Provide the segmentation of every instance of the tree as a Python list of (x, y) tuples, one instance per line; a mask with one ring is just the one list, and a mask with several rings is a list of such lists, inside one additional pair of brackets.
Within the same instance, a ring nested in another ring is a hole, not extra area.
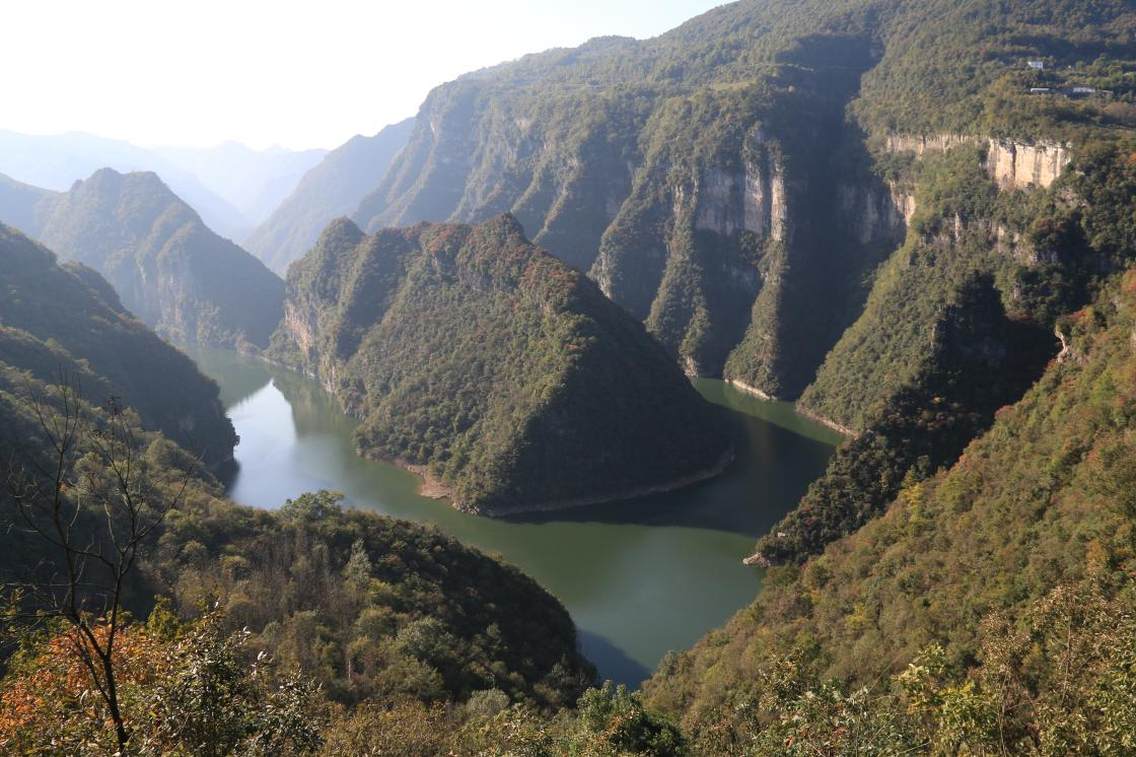
[(170, 510), (181, 501), (190, 478), (188, 474), (171, 489), (155, 481), (136, 432), (137, 419), (113, 398), (99, 411), (83, 401), (78, 382), (64, 374), (58, 384), (41, 391), (29, 387), (26, 403), (39, 437), (10, 462), (7, 492), (16, 526), (46, 543), (49, 555), (21, 586), (14, 586), (34, 615), (23, 615), (40, 624), (61, 624), (66, 629), (62, 636), (106, 708), (106, 715), (113, 724), (119, 753), (124, 753), (131, 736), (124, 717), (120, 694), (117, 648), (126, 619), (123, 596), (144, 552)]

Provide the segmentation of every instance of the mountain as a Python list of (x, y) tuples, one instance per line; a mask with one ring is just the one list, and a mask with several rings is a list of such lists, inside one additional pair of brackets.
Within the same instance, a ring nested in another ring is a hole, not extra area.
[(42, 225), (42, 210), (59, 194), (49, 190), (16, 181), (0, 173), (0, 220), (18, 228), (32, 233)]
[(107, 166), (121, 172), (152, 171), (159, 174), (163, 181), (198, 212), (210, 228), (231, 239), (241, 239), (253, 225), (230, 203), (206, 187), (200, 179), (152, 151), (124, 142), (81, 133), (71, 133), (56, 135), (29, 135), (0, 130), (0, 172), (18, 181), (57, 191), (66, 191), (75, 182)]
[[(1136, 500), (1136, 217), (1136, 11), (1129, 0), (745, 0), (713, 10), (654, 40), (603, 38), (472, 73), (431, 92), (402, 151), (350, 222), (336, 221), (291, 273), (286, 314), (270, 356), (317, 375), (361, 421), (358, 440), (365, 453), (423, 466), (466, 507), (505, 513), (614, 472), (589, 468), (596, 450), (636, 456), (658, 443), (707, 453), (713, 442), (695, 442), (695, 408), (676, 433), (658, 427), (685, 391), (675, 371), (720, 376), (753, 393), (782, 397), (847, 434), (824, 474), (746, 560), (761, 577), (756, 600), (689, 650), (668, 656), (640, 694), (595, 688), (558, 714), (512, 706), (492, 693), (432, 709), (454, 676), (453, 632), (421, 623), (371, 647), (367, 633), (399, 623), (400, 602), (358, 616), (336, 579), (352, 525), (308, 551), (310, 531), (285, 542), (249, 541), (228, 552), (205, 547), (211, 517), (188, 522), (166, 578), (194, 569), (180, 596), (186, 605), (206, 605), (223, 585), (236, 628), (244, 616), (265, 621), (264, 597), (289, 614), (287, 633), (268, 623), (259, 634), (281, 658), (323, 667), (323, 680), (349, 686), (356, 664), (395, 663), (389, 678), (425, 694), (407, 704), (362, 701), (326, 729), (329, 754), (379, 748), (392, 753), (775, 754), (1128, 754), (1136, 743)], [(396, 534), (386, 568), (444, 551), (426, 539), (404, 553)], [(291, 512), (321, 524), (326, 502), (307, 499)], [(331, 616), (362, 632), (347, 643), (322, 620)], [(488, 629), (464, 650), (494, 650), (500, 635)], [(305, 588), (324, 613), (290, 612)], [(656, 452), (643, 478), (677, 467)], [(427, 604), (439, 595), (410, 581), (406, 592)], [(403, 598), (384, 577), (368, 596)], [(532, 250), (523, 231), (563, 261)], [(202, 552), (222, 563), (199, 571)], [(41, 718), (45, 731), (66, 717)], [(636, 319), (664, 346), (652, 346)]]
[[(1130, 50), (1131, 7), (1116, 0), (1086, 8), (1075, 0), (1034, 0), (1006, 10), (995, 4), (847, 0), (837, 3), (739, 2), (718, 8), (650, 41), (603, 37), (575, 49), (552, 50), (461, 77), (432, 91), (420, 110), (409, 144), (353, 218), (366, 230), (425, 221), (475, 222), (509, 210), (535, 241), (592, 277), (609, 296), (640, 318), (690, 372), (733, 379), (768, 395), (793, 399), (803, 392), (828, 352), (861, 310), (876, 268), (903, 241), (910, 196), (885, 170), (887, 136), (965, 134), (984, 145), (991, 138), (1007, 138), (1006, 160), (1038, 140), (1064, 139), (1073, 120), (1108, 131), (1133, 120), (1123, 98), (1130, 97), (1131, 79), (1107, 60)], [(1036, 76), (1025, 60), (1034, 56), (1050, 59), (1053, 82), (1113, 87), (1115, 101), (1031, 97), (1028, 91)], [(926, 35), (932, 29), (946, 36), (935, 47)], [(1076, 118), (1061, 120), (1062, 108), (1075, 109)]]
[(309, 254), (290, 268), (284, 318), (269, 355), (316, 375), (362, 423), (355, 436), (363, 454), (400, 462), (424, 473), (431, 484), (451, 494), (456, 507), (493, 515), (616, 499), (679, 486), (717, 473), (727, 459), (728, 447), (712, 412), (661, 348), (638, 325), (582, 275), (528, 242), (514, 218), (503, 215), (477, 226), (423, 225), (366, 236), (346, 218), (332, 223)]
[(552, 50), (463, 76), (430, 92), (409, 141), (376, 191), (363, 200), (354, 218), (368, 229), (427, 220), (472, 222), (509, 210), (538, 243), (583, 272), (648, 328), (688, 373), (721, 377), (755, 394), (797, 400), (800, 409), (856, 438), (843, 448), (812, 495), (840, 518), (784, 530), (783, 550), (766, 541), (755, 558), (780, 559), (805, 555), (883, 509), (907, 474), (923, 475), (954, 460), (968, 441), (992, 422), (995, 409), (1020, 397), (1057, 349), (1052, 319), (1083, 304), (1109, 272), (1125, 264), (1114, 255), (1094, 274), (1075, 251), (1057, 251), (1034, 225), (1053, 220), (1038, 204), (1063, 201), (1052, 189), (1077, 156), (1131, 134), (1135, 123), (1132, 43), (1136, 14), (1129, 3), (1038, 0), (1016, 4), (850, 0), (838, 3), (740, 2), (718, 8), (650, 41), (601, 37), (575, 49)]
[(262, 223), (296, 187), (305, 173), (323, 159), (328, 151), (320, 149), (294, 151), (276, 147), (263, 150), (254, 150), (237, 142), (227, 142), (208, 148), (156, 147), (152, 151), (155, 155), (195, 177), (211, 192), (222, 198), (237, 210), (247, 224), (254, 227)]
[(38, 197), (32, 216), (35, 226), (26, 230), (66, 258), (76, 260), (99, 271), (110, 282), (128, 309), (164, 336), (179, 343), (264, 348), (282, 313), (283, 282), (243, 249), (217, 235), (153, 173), (122, 174), (104, 168), (63, 194), (21, 189), (21, 202), (0, 204), (0, 219), (13, 223), (29, 214), (28, 199)]
[[(646, 688), (650, 702), (679, 717), (710, 754), (725, 743), (754, 743), (763, 730), (775, 739), (799, 741), (803, 750), (835, 733), (821, 718), (847, 713), (858, 725), (837, 737), (860, 738), (859, 750), (894, 754), (921, 743), (966, 744), (972, 753), (1030, 753), (1038, 741), (1056, 753), (1105, 753), (1120, 748), (1135, 734), (1129, 650), (1136, 637), (1132, 616), (1133, 527), (1136, 517), (1136, 442), (1131, 431), (1136, 417), (1136, 272), (1130, 271), (1105, 289), (1097, 301), (1060, 322), (1066, 349), (1021, 401), (1000, 411), (996, 423), (950, 468), (922, 482), (909, 482), (884, 515), (831, 546), (800, 569), (788, 567), (768, 576), (758, 600), (690, 650), (665, 662)], [(871, 685), (871, 697), (855, 701), (860, 685)], [(824, 696), (829, 704), (808, 708), (809, 697)], [(821, 687), (826, 679), (848, 684), (838, 689)]]
[(644, 694), (651, 710), (680, 720), (695, 753), (1101, 753), (1131, 749), (1131, 614), (1131, 319), (1136, 237), (1131, 214), (1136, 146), (1136, 12), (1130, 3), (1033, 0), (1018, 3), (875, 0), (804, 3), (739, 2), (712, 11), (655, 40), (601, 39), (467, 75), (430, 93), (408, 145), (354, 218), (367, 229), (426, 220), (472, 221), (510, 210), (537, 242), (588, 275), (649, 328), (689, 372), (722, 376), (755, 393), (787, 398), (849, 436), (795, 511), (763, 537), (748, 562), (768, 570), (756, 601), (690, 651), (665, 660)]
[[(5, 632), (20, 633), (30, 666), (12, 664), (15, 645), (0, 645), (0, 741), (5, 751), (104, 752), (113, 739), (101, 696), (72, 686), (79, 679), (57, 672), (77, 662), (75, 627), (57, 613), (53, 597), (87, 615), (97, 634), (107, 629), (109, 587), (122, 588), (116, 656), (121, 713), (133, 732), (157, 753), (192, 752), (221, 742), (208, 713), (189, 734), (169, 726), (175, 719), (204, 713), (172, 692), (213, 691), (198, 702), (225, 707), (224, 728), (235, 734), (236, 692), (261, 684), (279, 693), (269, 719), (276, 731), (289, 704), (315, 698), (309, 721), (313, 730), (334, 711), (365, 699), (378, 705), (461, 708), (468, 702), (513, 703), (544, 712), (574, 703), (594, 676), (594, 668), (580, 655), (573, 620), (555, 598), (518, 570), (444, 536), (435, 529), (339, 506), (339, 494), (307, 493), (271, 512), (234, 505), (206, 466), (229, 462), (237, 439), (219, 401), (217, 385), (202, 376), (190, 360), (124, 311), (106, 280), (78, 263), (58, 264), (53, 253), (9, 227), (0, 226), (0, 480), (0, 583), (7, 608)], [(186, 667), (187, 645), (205, 638), (226, 641), (200, 657)], [(245, 671), (242, 687), (227, 686), (235, 670)], [(136, 533), (142, 541), (138, 553), (125, 545)], [(121, 576), (110, 565), (131, 565)]]
[(405, 144), (415, 123), (412, 118), (387, 127), (372, 137), (355, 136), (326, 155), (320, 162), (306, 173), (294, 190), (245, 241), (245, 246), (271, 269), (282, 275), (288, 272), (288, 265), (312, 248), (324, 228), (334, 219), (354, 212), (364, 196), (378, 185), (393, 160)]
[(237, 439), (221, 405), (217, 386), (199, 373), (191, 360), (156, 336), (124, 309), (109, 284), (94, 271), (76, 263), (59, 264), (53, 253), (10, 227), (0, 225), (0, 350), (8, 392), (14, 392), (21, 372), (35, 381), (57, 385), (62, 372), (79, 382), (84, 399), (98, 406), (114, 397), (135, 409), (144, 428), (160, 431), (213, 465), (230, 460)]

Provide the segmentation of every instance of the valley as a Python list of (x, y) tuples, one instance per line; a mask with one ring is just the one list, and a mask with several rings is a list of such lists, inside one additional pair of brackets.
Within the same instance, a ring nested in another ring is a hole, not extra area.
[(344, 415), (336, 400), (312, 379), (225, 350), (194, 351), (193, 356), (205, 374), (216, 380), (240, 441), (234, 453), (239, 469), (227, 492), (237, 503), (272, 509), (304, 492), (330, 487), (344, 492), (351, 507), (430, 524), (465, 543), (501, 557), (537, 580), (565, 604), (579, 628), (583, 653), (596, 664), (601, 677), (637, 687), (667, 652), (684, 648), (743, 606), (760, 587), (761, 572), (741, 565), (740, 555), (793, 505), (812, 479), (820, 474), (838, 436), (796, 415), (785, 404), (756, 400), (710, 379), (696, 382), (706, 399), (730, 410), (726, 422), (738, 439), (738, 457), (721, 477), (677, 491), (633, 501), (502, 520), (460, 513), (443, 501), (419, 496), (420, 478), (392, 465), (361, 459), (355, 452), (353, 431), (357, 424)]
[[(218, 76), (216, 56), (151, 54), (137, 74), (183, 68), (179, 94), (193, 113), (147, 111), (148, 96), (167, 93), (115, 70), (74, 104), (64, 116), (15, 86), (17, 124), (53, 116), (56, 136), (0, 130), (0, 754), (581, 756), (1124, 755), (1136, 752), (1136, 13), (1131, 0), (744, 0), (692, 10), (688, 21), (654, 37), (631, 0), (566, 8), (558, 21), (492, 0), (472, 20), (444, 0), (399, 9), (424, 21), (399, 25), (389, 8), (279, 9), (226, 27), (250, 57)], [(99, 118), (150, 134), (249, 130), (264, 145), (284, 134), (325, 134), (322, 147), (145, 147), (70, 130)], [(9, 64), (41, 92), (75, 91), (52, 68), (104, 70), (114, 46), (91, 49), (83, 31), (35, 68)], [(572, 20), (599, 21), (603, 36), (570, 36)], [(265, 32), (287, 19), (291, 37)]]

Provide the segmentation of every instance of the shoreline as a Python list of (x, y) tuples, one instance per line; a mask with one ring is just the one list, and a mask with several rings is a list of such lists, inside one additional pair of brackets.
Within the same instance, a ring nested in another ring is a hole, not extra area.
[[(456, 510), (486, 517), (502, 517), (538, 512), (551, 512), (579, 507), (625, 501), (647, 496), (675, 491), (710, 479), (722, 474), (736, 459), (736, 451), (732, 443), (715, 464), (707, 468), (658, 484), (639, 486), (618, 493), (546, 502), (530, 506), (491, 513), (465, 507), (452, 501), (453, 489), (446, 483), (430, 474), (428, 465), (410, 463), (406, 461), (369, 455), (364, 450), (356, 448), (356, 455), (363, 459), (387, 463), (412, 473), (420, 479), (417, 495), (433, 500), (450, 499), (449, 505)], [(321, 381), (316, 372), (271, 359), (263, 352), (258, 356), (264, 362), (297, 372), (315, 381), (338, 401), (343, 412), (350, 417), (354, 417), (333, 390)], [(755, 388), (736, 382), (739, 388), (769, 398)]]
[(776, 398), (758, 388), (736, 379), (725, 379), (727, 384), (745, 393), (753, 395), (763, 400), (775, 402)]
[(458, 511), (490, 518), (503, 517), (538, 512), (551, 512), (585, 506), (627, 501), (650, 495), (672, 492), (718, 476), (736, 460), (736, 453), (732, 444), (714, 465), (663, 483), (635, 487), (618, 493), (544, 502), (531, 506), (490, 513), (465, 507), (452, 501), (452, 489), (442, 481), (428, 474), (428, 466), (408, 463), (404, 461), (372, 457), (357, 451), (360, 457), (394, 465), (418, 476), (421, 480), (417, 493), (421, 496), (434, 500), (451, 498), (450, 506)]
[(632, 488), (619, 493), (547, 502), (532, 506), (489, 514), (457, 508), (465, 512), (472, 512), (489, 517), (504, 517), (536, 512), (552, 512), (586, 506), (628, 501), (651, 495), (676, 491), (715, 477), (724, 472), (736, 459), (735, 448), (731, 445), (716, 463), (709, 467), (659, 484), (647, 485)]
[(805, 407), (799, 405), (795, 405), (796, 411), (801, 415), (832, 430), (837, 432), (850, 439), (854, 439), (859, 437), (860, 433), (850, 428), (818, 414)]
[(452, 497), (452, 489), (441, 480), (432, 476), (429, 472), (428, 466), (408, 463), (401, 461), (393, 460), (389, 462), (412, 473), (421, 479), (417, 492), (418, 495), (429, 499), (445, 499)]
[[(858, 438), (859, 432), (812, 411), (795, 401), (792, 406), (798, 414), (810, 420), (820, 424), (848, 438)], [(741, 391), (767, 401), (777, 401), (776, 397), (772, 396), (760, 389), (736, 379), (725, 379), (727, 384)]]

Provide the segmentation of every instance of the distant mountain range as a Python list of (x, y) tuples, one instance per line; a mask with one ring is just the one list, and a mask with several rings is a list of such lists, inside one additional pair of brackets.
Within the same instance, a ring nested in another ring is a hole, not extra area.
[(54, 135), (32, 135), (0, 130), (0, 172), (20, 182), (64, 192), (76, 181), (87, 177), (99, 169), (109, 167), (121, 172), (152, 171), (199, 214), (208, 226), (223, 236), (240, 241), (290, 193), (307, 169), (316, 164), (327, 151), (321, 150), (294, 152), (276, 148), (258, 151), (233, 143), (198, 149), (168, 148), (147, 149), (122, 141), (77, 132)]
[(322, 149), (292, 151), (276, 147), (257, 151), (237, 142), (227, 142), (208, 148), (188, 148), (166, 147), (155, 148), (152, 152), (177, 167), (195, 176), (208, 189), (232, 205), (248, 223), (254, 226), (263, 222), (295, 188), (307, 171), (318, 164), (329, 151)]
[(276, 209), (246, 240), (246, 247), (264, 261), (270, 268), (283, 275), (291, 262), (301, 257), (316, 243), (322, 230), (332, 220), (355, 212), (363, 197), (378, 186), (390, 165), (406, 144), (414, 124), (414, 118), (384, 128), (372, 137), (358, 135), (324, 156), (321, 162), (307, 172), (291, 194)]
[(215, 345), (254, 350), (264, 347), (282, 312), (283, 282), (253, 256), (208, 228), (199, 215), (152, 172), (121, 173), (106, 167), (62, 193), (35, 187), (0, 176), (0, 221), (14, 225), (63, 256), (94, 268), (109, 281), (127, 308), (162, 335), (178, 343)]

